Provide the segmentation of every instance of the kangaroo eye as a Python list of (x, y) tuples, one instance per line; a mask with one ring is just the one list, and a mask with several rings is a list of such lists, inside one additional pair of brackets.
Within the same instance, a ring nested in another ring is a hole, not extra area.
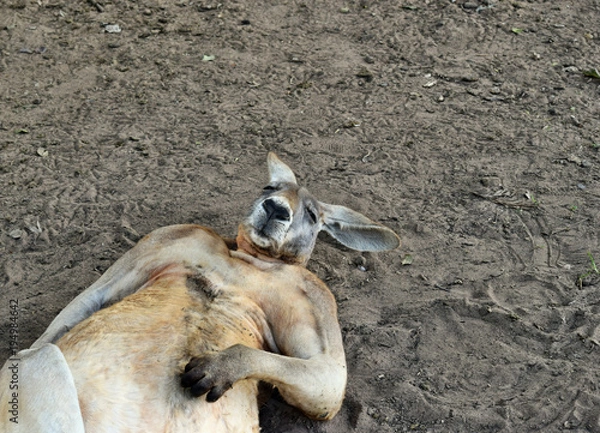
[(277, 189), (275, 186), (271, 185), (268, 185), (263, 188), (263, 191), (267, 192), (274, 191)]
[(306, 211), (313, 225), (317, 223), (317, 216), (313, 210), (309, 208), (306, 208)]

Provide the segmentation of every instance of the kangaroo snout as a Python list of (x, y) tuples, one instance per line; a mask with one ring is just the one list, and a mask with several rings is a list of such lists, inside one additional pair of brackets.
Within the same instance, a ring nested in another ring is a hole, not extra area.
[(291, 212), (289, 208), (282, 203), (277, 201), (273, 199), (267, 199), (261, 204), (266, 214), (266, 220), (269, 221), (273, 220), (283, 222), (289, 222), (291, 218)]

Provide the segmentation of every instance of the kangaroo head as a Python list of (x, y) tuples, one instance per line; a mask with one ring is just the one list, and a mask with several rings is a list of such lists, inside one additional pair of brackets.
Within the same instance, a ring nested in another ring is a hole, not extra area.
[(324, 230), (339, 242), (349, 248), (360, 251), (383, 251), (397, 248), (400, 243), (399, 237), (390, 229), (373, 221), (359, 213), (343, 206), (327, 204), (317, 200), (304, 188), (299, 186), (292, 170), (273, 153), (268, 154), (268, 164), (270, 180), (259, 198), (255, 201), (247, 218), (240, 224), (237, 238), (238, 248), (254, 256), (266, 259), (274, 259), (305, 266), (313, 250), (319, 231)]

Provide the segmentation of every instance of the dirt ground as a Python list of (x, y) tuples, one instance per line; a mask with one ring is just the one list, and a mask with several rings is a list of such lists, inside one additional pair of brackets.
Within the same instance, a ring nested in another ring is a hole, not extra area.
[(337, 298), (349, 366), (349, 382), (343, 410), (331, 423), (312, 422), (274, 398), (262, 409), (261, 420), (264, 432), (600, 432), (600, 278), (594, 259), (600, 267), (600, 80), (587, 75), (600, 65), (599, 0), (524, 1), (402, 0), (269, 1), (213, 0), (4, 0), (0, 8), (0, 358), (8, 358), (10, 301), (19, 301), (19, 348), (27, 348), (66, 304), (92, 282), (143, 235), (156, 228), (177, 223), (200, 223), (230, 237), (266, 179), (266, 153), (272, 149), (295, 170), (300, 181), (323, 201), (347, 205), (394, 229), (403, 239), (401, 250), (374, 255), (345, 250), (324, 236), (308, 267), (328, 283)]

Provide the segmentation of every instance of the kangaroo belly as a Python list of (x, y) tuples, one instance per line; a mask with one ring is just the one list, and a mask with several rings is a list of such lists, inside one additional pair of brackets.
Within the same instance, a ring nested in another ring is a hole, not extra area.
[(71, 330), (57, 344), (64, 354), (74, 378), (87, 433), (114, 432), (258, 432), (257, 384), (251, 380), (239, 381), (216, 403), (207, 403), (204, 397), (194, 398), (179, 385), (179, 377), (189, 359), (206, 351), (219, 351), (238, 343), (262, 349), (261, 312), (252, 301), (231, 291), (214, 289), (200, 278), (172, 274), (157, 279), (148, 287), (97, 313)]

